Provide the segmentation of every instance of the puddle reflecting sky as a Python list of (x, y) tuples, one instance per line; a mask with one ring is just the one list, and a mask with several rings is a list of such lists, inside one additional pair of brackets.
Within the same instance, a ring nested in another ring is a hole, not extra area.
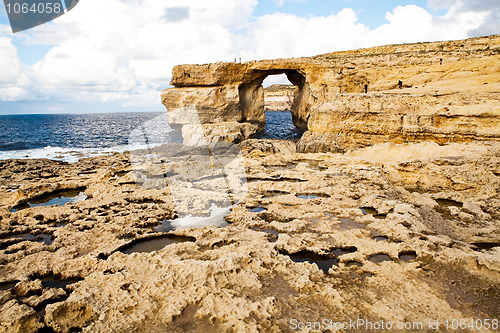
[(160, 232), (167, 232), (179, 229), (186, 228), (199, 228), (207, 226), (225, 227), (229, 225), (225, 220), (225, 216), (231, 212), (231, 207), (224, 207), (220, 208), (213, 204), (210, 208), (211, 213), (209, 217), (198, 217), (189, 215), (185, 217), (172, 220), (166, 220), (162, 221), (160, 225), (154, 228), (155, 231)]
[(11, 212), (15, 212), (21, 209), (40, 206), (63, 205), (67, 203), (76, 203), (85, 200), (87, 197), (82, 190), (69, 190), (67, 191), (62, 191), (30, 200), (29, 202), (25, 204), (19, 205), (12, 209)]

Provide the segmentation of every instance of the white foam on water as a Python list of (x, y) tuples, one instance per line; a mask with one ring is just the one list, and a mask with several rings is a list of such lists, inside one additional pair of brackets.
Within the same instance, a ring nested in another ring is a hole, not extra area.
[(173, 138), (171, 133), (175, 131), (168, 123), (167, 114), (163, 114), (157, 117), (152, 121), (148, 121), (138, 127), (141, 128), (147, 123), (149, 134), (148, 141), (142, 142), (139, 140), (129, 140), (128, 144), (114, 146), (107, 148), (67, 148), (48, 146), (43, 148), (5, 151), (0, 151), (0, 160), (13, 159), (32, 159), (45, 158), (55, 160), (70, 162), (76, 162), (83, 158), (105, 155), (109, 155), (117, 152), (122, 153), (126, 151), (145, 149), (149, 149), (173, 142)]
[[(47, 159), (63, 161), (72, 163), (77, 162), (82, 158), (106, 155), (110, 155), (117, 152), (120, 153), (127, 151), (142, 149), (149, 149), (155, 145), (150, 144), (146, 145), (132, 144), (124, 145), (108, 148), (68, 148), (54, 147), (50, 146), (43, 148), (24, 150), (0, 151), (0, 160), (13, 159), (34, 159), (47, 158)], [(159, 142), (156, 146), (161, 146)]]

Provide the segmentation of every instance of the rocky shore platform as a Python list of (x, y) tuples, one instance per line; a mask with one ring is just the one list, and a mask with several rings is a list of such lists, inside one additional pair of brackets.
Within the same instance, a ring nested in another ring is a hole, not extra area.
[[(294, 142), (248, 140), (241, 143), (248, 193), (225, 215), (225, 225), (194, 228), (173, 228), (158, 232), (158, 227), (197, 207), (208, 214), (208, 207), (197, 205), (198, 189), (212, 190), (212, 177), (193, 174), (197, 182), (174, 193), (166, 186), (144, 186), (155, 174), (139, 177), (133, 172), (129, 153), (81, 159), (77, 164), (42, 159), (0, 161), (0, 332), (281, 332), (346, 331), (373, 332), (367, 324), (354, 330), (335, 327), (334, 323), (362, 320), (373, 323), (392, 323), (394, 332), (447, 332), (445, 323), (500, 319), (500, 141), (440, 144), (429, 142), (399, 144), (382, 143), (337, 153), (296, 153)], [(174, 183), (180, 170), (191, 170), (196, 158), (186, 164), (180, 164), (174, 158), (161, 161), (169, 184)], [(423, 323), (422, 329), (396, 329), (396, 323)], [(493, 332), (498, 330), (467, 326), (459, 332)], [(174, 195), (185, 198), (185, 206), (174, 208)], [(430, 321), (440, 323), (437, 329), (427, 327)]]

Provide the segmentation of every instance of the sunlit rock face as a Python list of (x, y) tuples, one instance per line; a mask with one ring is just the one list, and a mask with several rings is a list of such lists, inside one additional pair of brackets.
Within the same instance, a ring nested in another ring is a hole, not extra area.
[[(500, 76), (499, 61), (500, 35), (456, 41), (383, 46), (360, 50), (333, 53), (307, 58), (269, 60), (240, 63), (219, 63), (199, 65), (183, 65), (174, 67), (171, 84), (175, 87), (162, 92), (162, 101), (175, 121), (179, 121), (178, 109), (184, 107), (196, 108), (201, 123), (246, 122), (255, 124), (260, 131), (265, 123), (265, 106), (262, 82), (269, 75), (286, 74), (290, 82), (296, 86), (290, 107), (294, 125), (307, 131), (298, 144), (299, 152), (336, 151), (354, 147), (362, 147), (377, 142), (408, 142), (433, 141), (437, 143), (500, 139)], [(225, 140), (232, 140), (232, 135)], [(250, 136), (254, 133), (245, 132)]]
[(276, 85), (271, 86), (264, 89), (265, 111), (290, 111), (293, 104), (295, 91), (298, 88), (293, 86), (287, 85), (280, 85), (276, 84)]

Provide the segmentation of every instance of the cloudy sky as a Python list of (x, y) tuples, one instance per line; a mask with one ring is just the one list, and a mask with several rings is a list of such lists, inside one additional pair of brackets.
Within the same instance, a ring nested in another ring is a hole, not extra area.
[(243, 60), (307, 56), (336, 51), (387, 44), (457, 39), (500, 33), (500, 1), (495, 0), (275, 0), (81, 0), (75, 8), (54, 21), (19, 33), (12, 34), (4, 5), (0, 4), (0, 114), (31, 113), (43, 113), (161, 111), (160, 91), (169, 87), (172, 67), (177, 64), (229, 61), (239, 57)]

